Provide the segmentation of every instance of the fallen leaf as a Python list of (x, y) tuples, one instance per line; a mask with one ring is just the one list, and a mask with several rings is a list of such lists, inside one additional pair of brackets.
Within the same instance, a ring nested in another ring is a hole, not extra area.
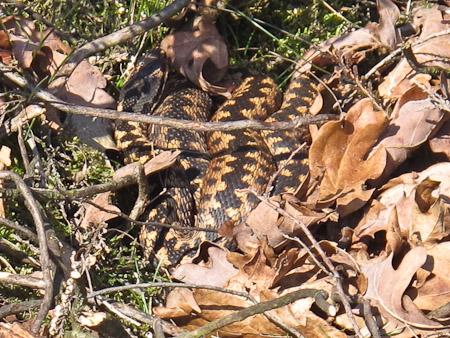
[(227, 254), (225, 250), (215, 247), (210, 247), (208, 250), (210, 261), (206, 266), (202, 266), (189, 263), (180, 265), (173, 271), (172, 276), (174, 278), (189, 284), (206, 285), (222, 287), (235, 275), (239, 272), (234, 268), (232, 264), (228, 262), (226, 258)]
[[(82, 221), (79, 227), (83, 229), (88, 229), (95, 228), (101, 224), (113, 218), (118, 217), (114, 214), (106, 211), (100, 210), (96, 206), (89, 204), (85, 204), (86, 211)], [(115, 212), (120, 212), (120, 209), (113, 205), (109, 204), (109, 200), (110, 192), (106, 192), (97, 195), (92, 202), (97, 205), (107, 210)]]
[(174, 288), (168, 295), (166, 299), (166, 307), (153, 307), (153, 313), (157, 316), (161, 318), (175, 318), (180, 317), (187, 316), (191, 315), (192, 311), (197, 313), (201, 313), (202, 311), (198, 305), (194, 298), (193, 292), (186, 288)]
[(439, 130), (430, 140), (429, 142), (431, 150), (436, 153), (443, 153), (450, 161), (450, 121), (447, 121)]
[(174, 68), (202, 89), (214, 95), (223, 95), (229, 97), (230, 95), (228, 88), (217, 85), (226, 74), (228, 67), (228, 53), (226, 45), (213, 23), (200, 21), (198, 25), (198, 30), (193, 32), (178, 32), (168, 35), (161, 43), (161, 47), (166, 53)]
[(376, 232), (389, 230), (387, 225), (397, 221), (402, 236), (411, 240), (414, 234), (419, 234), (422, 242), (426, 245), (442, 239), (450, 234), (450, 225), (448, 200), (450, 196), (449, 183), (450, 163), (438, 163), (419, 173), (407, 173), (391, 180), (384, 186), (380, 195), (370, 205), (366, 214), (360, 221), (354, 230), (353, 239), (354, 244), (365, 236), (375, 237)]
[[(427, 9), (423, 8), (416, 12), (414, 21), (417, 23), (417, 27), (422, 26), (422, 32), (418, 38), (409, 40), (412, 43), (417, 42), (413, 45), (412, 50), (418, 62), (424, 66), (433, 67), (440, 67), (443, 69), (448, 69), (450, 65), (448, 61), (450, 54), (450, 43), (449, 34), (428, 38), (432, 34), (448, 30), (450, 27), (448, 21), (442, 19), (442, 13), (437, 7)], [(406, 58), (402, 58), (380, 85), (378, 89), (380, 96), (387, 98), (399, 98), (410, 88), (414, 85), (414, 80), (416, 80), (416, 76), (423, 77), (411, 68)]]
[(396, 5), (390, 0), (377, 0), (377, 8), (380, 18), (379, 32), (378, 32), (380, 39), (382, 43), (388, 46), (392, 49), (394, 49), (401, 39), (399, 34), (396, 29), (396, 23), (400, 15), (400, 11)]
[(24, 329), (21, 324), (17, 323), (0, 323), (0, 337), (3, 338), (37, 338), (39, 337), (33, 334), (29, 331)]
[[(385, 182), (394, 169), (404, 162), (410, 153), (427, 141), (431, 134), (440, 129), (442, 119), (447, 115), (435, 106), (429, 98), (417, 100), (412, 100), (404, 102), (401, 100), (398, 102), (389, 125), (381, 135), (379, 142), (373, 150), (373, 154), (383, 148), (388, 153), (386, 167), (381, 177), (374, 180), (371, 184), (377, 186)], [(409, 92), (416, 91), (412, 88)]]
[(430, 257), (422, 268), (428, 271), (430, 275), (423, 285), (413, 292), (407, 293), (411, 298), (417, 307), (423, 310), (432, 311), (450, 302), (450, 270), (448, 269), (450, 262), (450, 242), (442, 242), (427, 250), (428, 256)]
[(373, 189), (366, 190), (365, 185), (368, 180), (378, 178), (384, 169), (386, 161), (385, 149), (379, 149), (367, 157), (385, 126), (386, 117), (383, 111), (374, 111), (371, 99), (362, 99), (349, 110), (344, 122), (328, 122), (320, 129), (312, 143), (310, 151), (310, 164), (311, 184), (320, 184), (313, 194), (308, 197), (308, 204), (322, 203), (330, 205), (336, 201), (340, 215), (344, 216), (362, 207), (372, 196)]
[(371, 266), (362, 266), (361, 268), (368, 280), (368, 290), (364, 296), (375, 301), (385, 310), (391, 315), (397, 319), (412, 326), (422, 328), (442, 328), (441, 324), (435, 321), (428, 319), (416, 306), (409, 306), (409, 311), (404, 309), (402, 301), (404, 294), (417, 270), (425, 264), (427, 257), (427, 252), (425, 248), (421, 247), (415, 247), (408, 252), (403, 258), (397, 269), (393, 268), (392, 263), (394, 255), (392, 252), (385, 261)]

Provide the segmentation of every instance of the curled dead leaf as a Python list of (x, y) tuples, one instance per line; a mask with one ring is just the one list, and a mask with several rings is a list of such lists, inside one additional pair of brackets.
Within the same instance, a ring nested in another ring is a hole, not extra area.
[(217, 85), (225, 75), (228, 68), (228, 53), (226, 45), (213, 23), (200, 21), (198, 26), (199, 30), (192, 32), (178, 32), (168, 35), (161, 43), (161, 47), (166, 53), (174, 68), (202, 89), (214, 95), (219, 95), (230, 96), (228, 89)]
[[(385, 182), (394, 169), (404, 162), (410, 153), (428, 140), (431, 134), (436, 132), (442, 125), (442, 121), (447, 114), (435, 106), (430, 98), (415, 100), (399, 100), (394, 110), (392, 119), (387, 127), (380, 137), (380, 141), (373, 150), (373, 154), (383, 147), (388, 155), (387, 160), (386, 167), (381, 177), (370, 183), (377, 186)], [(417, 91), (414, 89), (410, 89), (405, 95)]]
[(415, 247), (408, 252), (403, 258), (397, 269), (394, 269), (392, 264), (394, 255), (393, 253), (385, 260), (377, 264), (370, 266), (363, 266), (362, 269), (368, 280), (368, 290), (365, 296), (375, 301), (386, 311), (391, 315), (400, 321), (419, 328), (442, 328), (442, 325), (438, 322), (428, 319), (417, 307), (408, 302), (408, 309), (404, 309), (404, 294), (417, 270), (425, 264), (427, 257), (427, 250), (422, 247)]
[(450, 198), (450, 163), (438, 163), (419, 173), (407, 173), (391, 180), (383, 187), (384, 191), (371, 204), (366, 215), (359, 222), (353, 233), (353, 243), (357, 243), (364, 236), (374, 237), (377, 232), (383, 231), (390, 232), (388, 225), (397, 222), (400, 232), (404, 238), (412, 239), (413, 234), (419, 234), (421, 241), (426, 245), (442, 239), (450, 234), (449, 206), (447, 202)]

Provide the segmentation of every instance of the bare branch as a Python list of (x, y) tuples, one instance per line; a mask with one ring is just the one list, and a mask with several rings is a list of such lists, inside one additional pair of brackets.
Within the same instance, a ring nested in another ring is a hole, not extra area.
[(33, 324), (32, 331), (37, 334), (41, 325), (50, 309), (53, 297), (53, 289), (52, 266), (50, 258), (44, 222), (38, 203), (34, 198), (31, 191), (21, 177), (15, 173), (2, 170), (0, 173), (0, 179), (13, 181), (21, 192), (25, 200), (25, 204), (32, 215), (36, 228), (40, 250), (40, 259), (45, 287), (45, 294), (39, 311)]
[[(16, 73), (11, 71), (11, 69), (0, 62), (0, 69), (5, 77), (12, 81), (21, 87), (26, 88), (35, 93), (35, 96), (56, 108), (67, 113), (117, 120), (130, 121), (151, 124), (168, 126), (173, 128), (200, 131), (224, 131), (248, 129), (261, 130), (281, 130), (294, 129), (303, 126), (337, 119), (336, 115), (328, 114), (322, 114), (318, 116), (306, 116), (290, 121), (266, 123), (262, 121), (252, 120), (247, 120), (224, 122), (200, 122), (189, 120), (180, 120), (166, 117), (146, 115), (128, 112), (119, 112), (115, 110), (75, 105), (63, 101), (53, 95), (47, 91), (40, 89), (33, 88), (23, 77)], [(0, 135), (4, 133), (0, 128)]]
[(177, 0), (172, 3), (160, 11), (152, 15), (147, 19), (97, 39), (90, 42), (80, 48), (73, 54), (69, 57), (65, 65), (61, 69), (58, 76), (65, 76), (71, 74), (78, 64), (87, 57), (113, 46), (127, 41), (135, 36), (140, 35), (161, 24), (188, 5), (191, 0)]

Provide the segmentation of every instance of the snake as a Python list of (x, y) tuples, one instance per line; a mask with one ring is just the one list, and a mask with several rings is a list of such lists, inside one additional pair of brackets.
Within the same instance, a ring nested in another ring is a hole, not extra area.
[[(308, 173), (307, 150), (302, 147), (305, 131), (301, 129), (260, 131), (251, 129), (201, 132), (156, 125), (145, 125), (135, 122), (121, 120), (116, 123), (115, 136), (118, 147), (124, 155), (125, 163), (136, 161), (145, 162), (163, 150), (180, 150), (181, 154), (174, 165), (152, 178), (150, 184), (164, 188), (164, 193), (158, 196), (141, 218), (149, 223), (141, 229), (140, 236), (145, 258), (151, 259), (154, 265), (159, 264), (169, 267), (191, 260), (202, 242), (211, 241), (231, 249), (234, 245), (233, 239), (214, 232), (207, 232), (161, 228), (151, 223), (158, 223), (217, 230), (220, 226), (232, 227), (244, 221), (259, 201), (256, 195), (265, 194), (270, 182), (273, 186), (271, 194), (294, 193)], [(132, 74), (122, 88), (118, 106), (119, 111), (130, 112), (175, 118), (185, 120), (218, 122), (248, 120), (257, 120), (268, 122), (292, 121), (307, 114), (317, 92), (316, 84), (306, 75), (301, 75), (292, 80), (283, 98), (275, 81), (267, 75), (247, 69), (240, 68), (229, 70), (239, 81), (231, 96), (215, 110), (213, 101), (209, 95), (182, 78), (167, 79), (168, 67), (164, 52), (158, 49), (143, 56)]]

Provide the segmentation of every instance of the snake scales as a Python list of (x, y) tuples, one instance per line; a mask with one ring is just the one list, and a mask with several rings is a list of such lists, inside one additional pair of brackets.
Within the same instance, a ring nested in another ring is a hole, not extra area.
[[(294, 156), (290, 155), (301, 147), (304, 130), (260, 131), (247, 129), (234, 131), (213, 131), (205, 133), (153, 125), (145, 126), (138, 123), (125, 121), (117, 124), (115, 134), (118, 145), (125, 155), (125, 162), (139, 161), (144, 162), (162, 150), (180, 149), (182, 153), (174, 165), (154, 179), (165, 189), (165, 193), (158, 197), (153, 208), (148, 208), (142, 219), (168, 224), (216, 229), (224, 224), (234, 225), (245, 220), (249, 213), (257, 204), (257, 198), (243, 190), (250, 188), (260, 194), (264, 193), (271, 177), (278, 170), (272, 193), (294, 192), (304, 179), (307, 172), (307, 154), (305, 150), (299, 152)], [(293, 120), (306, 114), (316, 94), (315, 86), (307, 76), (300, 76), (292, 81), (283, 99), (275, 82), (268, 76), (246, 70), (233, 70), (235, 76), (239, 75), (241, 80), (231, 97), (212, 114), (213, 102), (208, 95), (184, 80), (170, 80), (163, 92), (162, 88), (167, 71), (167, 65), (163, 52), (154, 51), (142, 58), (134, 73), (123, 87), (119, 104), (119, 110), (190, 120), (215, 122), (254, 119), (269, 122)], [(201, 242), (207, 240), (231, 246), (231, 241), (212, 232), (184, 231), (169, 229), (162, 229), (148, 225), (141, 230), (140, 238), (146, 258), (151, 257), (167, 266), (175, 264), (192, 255)]]

